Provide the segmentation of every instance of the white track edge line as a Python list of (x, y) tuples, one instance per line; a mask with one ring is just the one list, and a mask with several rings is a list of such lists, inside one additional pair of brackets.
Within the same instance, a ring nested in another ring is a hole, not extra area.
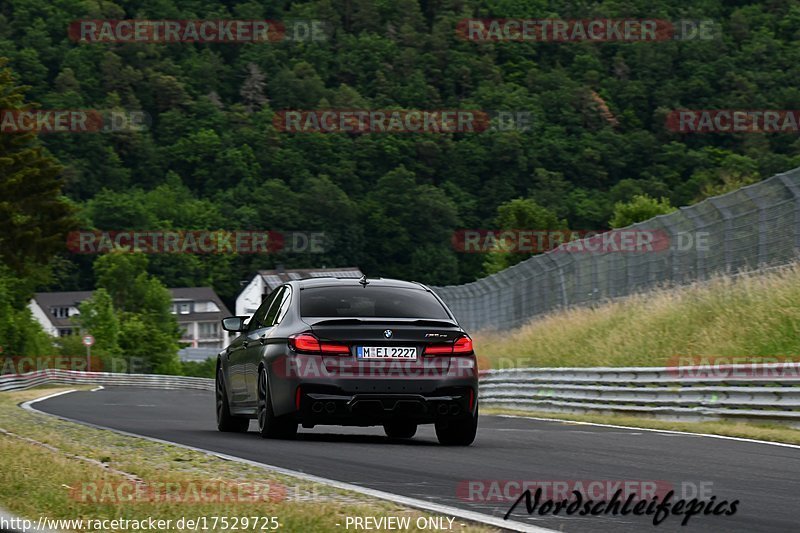
[(618, 425), (579, 421), (557, 418), (549, 418), (521, 415), (497, 414), (487, 414), (484, 416), (492, 416), (508, 418), (515, 418), (554, 422), (562, 422), (571, 424), (603, 427), (641, 431), (672, 434), (678, 435), (703, 437), (744, 442), (769, 445), (789, 448), (800, 449), (800, 445), (739, 437), (672, 430)]
[(454, 507), (399, 495), (301, 472), (205, 449), (116, 429), (38, 410), (31, 405), (62, 395), (77, 391), (73, 389), (53, 394), (21, 403), (20, 407), (30, 412), (54, 417), (70, 422), (127, 436), (146, 439), (155, 442), (175, 446), (224, 459), (245, 464), (303, 480), (322, 484), (339, 489), (351, 491), (383, 500), (437, 514), (452, 516), (473, 522), (500, 528), (500, 529), (527, 533), (557, 533), (557, 530), (549, 529), (513, 521), (509, 521), (496, 517)]

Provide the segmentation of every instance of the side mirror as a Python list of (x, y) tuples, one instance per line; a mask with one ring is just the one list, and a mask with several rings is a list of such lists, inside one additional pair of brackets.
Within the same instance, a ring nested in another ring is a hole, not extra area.
[(238, 316), (233, 317), (229, 317), (222, 319), (222, 325), (224, 330), (231, 332), (241, 332), (245, 330), (245, 322), (248, 317)]

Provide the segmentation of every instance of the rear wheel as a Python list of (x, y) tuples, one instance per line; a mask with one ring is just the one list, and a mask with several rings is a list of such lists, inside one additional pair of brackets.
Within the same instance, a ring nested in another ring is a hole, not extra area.
[(468, 446), (473, 443), (477, 432), (478, 410), (476, 406), (476, 411), (474, 416), (468, 419), (448, 420), (437, 421), (435, 424), (435, 431), (440, 444), (452, 446)]
[(278, 417), (274, 414), (266, 371), (262, 368), (259, 373), (258, 386), (258, 409), (257, 413), (259, 432), (263, 438), (283, 438), (287, 439), (294, 438), (297, 432), (297, 422), (288, 416)]
[(386, 435), (391, 439), (408, 439), (413, 437), (417, 430), (417, 425), (416, 423), (404, 420), (390, 421), (383, 425)]
[(223, 378), (222, 369), (218, 368), (217, 372), (215, 389), (216, 403), (216, 417), (218, 430), (224, 432), (238, 432), (242, 433), (248, 431), (250, 421), (248, 418), (236, 417), (231, 415)]

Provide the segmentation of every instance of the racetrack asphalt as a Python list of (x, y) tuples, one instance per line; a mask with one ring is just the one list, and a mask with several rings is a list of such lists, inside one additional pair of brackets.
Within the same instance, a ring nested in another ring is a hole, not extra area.
[[(673, 433), (584, 425), (509, 417), (481, 416), (477, 439), (470, 448), (439, 446), (432, 426), (421, 426), (415, 438), (407, 441), (389, 441), (381, 428), (355, 428), (324, 426), (301, 430), (295, 441), (263, 440), (252, 430), (247, 434), (220, 433), (215, 429), (213, 392), (186, 390), (158, 390), (119, 387), (69, 393), (37, 403), (35, 409), (71, 419), (221, 453), (373, 489), (502, 517), (519, 493), (513, 492), (511, 501), (496, 493), (485, 502), (488, 488), (516, 488), (507, 481), (566, 482), (570, 488), (575, 481), (642, 481), (676, 489), (676, 498), (692, 499), (694, 490), (706, 491), (700, 499), (740, 500), (734, 516), (693, 515), (686, 527), (681, 527), (681, 517), (669, 516), (656, 527), (651, 516), (629, 516), (528, 515), (523, 501), (512, 514), (512, 520), (566, 532), (713, 531), (783, 532), (800, 530), (800, 448)], [(468, 491), (482, 481), (485, 490)]]

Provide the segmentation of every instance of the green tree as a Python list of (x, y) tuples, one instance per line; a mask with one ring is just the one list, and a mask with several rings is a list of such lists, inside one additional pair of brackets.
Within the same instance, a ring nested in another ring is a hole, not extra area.
[(53, 353), (53, 345), (51, 337), (47, 335), (25, 305), (26, 301), (20, 293), (20, 280), (11, 274), (7, 267), (0, 265), (0, 349), (0, 360), (5, 356), (27, 355), (32, 356), (45, 356)]
[[(62, 195), (62, 183), (58, 178), (61, 168), (57, 161), (43, 149), (34, 133), (1, 133), (0, 138), (0, 229), (0, 261), (10, 267), (15, 274), (21, 277), (35, 277), (41, 282), (47, 278), (47, 264), (53, 255), (65, 249), (66, 234), (76, 223), (73, 217), (74, 208)], [(5, 67), (5, 60), (0, 57), (0, 110), (21, 110), (30, 108), (24, 101), (24, 89), (15, 84), (11, 70)]]
[[(453, 253), (448, 244), (453, 227), (492, 228), (499, 206), (515, 198), (532, 198), (576, 229), (607, 229), (616, 202), (629, 202), (637, 195), (668, 198), (672, 205), (686, 205), (800, 165), (800, 141), (792, 132), (745, 135), (682, 134), (669, 128), (668, 116), (677, 106), (688, 109), (797, 109), (800, 71), (800, 9), (795, 2), (704, 2), (687, 8), (684, 1), (659, 0), (653, 9), (665, 18), (715, 19), (726, 31), (713, 40), (691, 39), (654, 46), (620, 45), (529, 46), (506, 42), (471, 43), (454, 30), (465, 17), (524, 17), (535, 11), (566, 18), (581, 18), (562, 6), (540, 0), (300, 0), (219, 2), (191, 0), (112, 2), (13, 0), (0, 9), (0, 56), (8, 56), (29, 93), (47, 109), (120, 109), (145, 111), (152, 120), (144, 131), (4, 137), (0, 142), (0, 170), (14, 163), (6, 154), (42, 144), (63, 166), (64, 193), (81, 207), (87, 225), (107, 229), (197, 229), (211, 225), (232, 229), (323, 229), (334, 237), (332, 253), (288, 256), (153, 258), (147, 268), (165, 283), (224, 285), (228, 298), (236, 293), (239, 281), (279, 260), (289, 266), (328, 266), (350, 258), (369, 270), (425, 279), (469, 281), (482, 274), (484, 256)], [(134, 14), (161, 19), (193, 19), (203, 14), (223, 18), (325, 21), (327, 39), (264, 45), (103, 46), (75, 44), (64, 29), (76, 18), (123, 19)], [(489, 131), (479, 134), (286, 134), (273, 125), (274, 110), (323, 108), (505, 110), (530, 112), (529, 131)], [(25, 175), (30, 191), (19, 190), (18, 178), (0, 176), (0, 253), (26, 287), (46, 278), (46, 264), (64, 237), (48, 238), (69, 225), (59, 223), (59, 211), (46, 205), (50, 188)], [(65, 256), (75, 273), (49, 282), (52, 289), (91, 288), (92, 260), (85, 256)], [(314, 179), (329, 179), (335, 188), (318, 182), (314, 190), (332, 191), (323, 209), (314, 210), (306, 188)], [(388, 188), (383, 177), (401, 167), (410, 174), (410, 192)], [(617, 18), (627, 15), (618, 2), (592, 3), (593, 17)], [(22, 102), (0, 90), (0, 108), (23, 106)], [(187, 189), (150, 202), (175, 180)], [(505, 266), (507, 257), (499, 257), (489, 272)]]
[[(372, 275), (384, 275), (414, 279), (419, 281), (444, 284), (456, 282), (458, 278), (457, 265), (451, 245), (451, 238), (458, 225), (457, 209), (454, 203), (442, 190), (427, 184), (416, 184), (413, 173), (404, 167), (399, 167), (383, 176), (361, 206), (365, 219), (365, 239), (367, 249), (373, 250), (372, 259), (364, 262), (364, 271)], [(431, 269), (431, 258), (425, 255), (436, 248), (435, 258), (438, 262), (436, 269)]]
[[(62, 196), (61, 182), (58, 178), (61, 168), (57, 161), (44, 150), (34, 133), (16, 133), (12, 131), (0, 133), (0, 345), (3, 355), (27, 355), (44, 356), (52, 353), (53, 343), (26, 306), (34, 286), (48, 281), (50, 276), (50, 264), (55, 254), (65, 248), (66, 233), (75, 225), (73, 205)], [(0, 57), (0, 108), (5, 114), (13, 110), (25, 110), (31, 108), (24, 100), (24, 89), (15, 83), (12, 71), (6, 67), (6, 60)], [(35, 51), (29, 50), (31, 57), (36, 56)]]
[[(540, 205), (533, 199), (518, 198), (504, 203), (498, 207), (497, 214), (494, 222), (497, 229), (527, 231), (548, 232), (554, 230), (563, 230), (567, 229), (566, 221), (557, 217), (553, 211)], [(488, 275), (512, 266), (529, 257), (546, 250), (534, 250), (530, 252), (522, 250), (506, 250), (502, 249), (505, 243), (499, 241), (495, 251), (489, 252), (484, 262), (484, 272)], [(534, 246), (536, 241), (531, 241)], [(543, 243), (550, 240), (542, 240)]]
[(95, 339), (95, 344), (92, 349), (99, 355), (116, 356), (120, 354), (119, 340), (120, 328), (119, 320), (110, 295), (105, 288), (96, 289), (91, 298), (81, 303), (79, 307), (80, 314), (74, 319), (84, 333), (91, 334)]
[(647, 220), (658, 215), (667, 214), (676, 210), (669, 202), (667, 198), (655, 199), (646, 195), (635, 195), (631, 201), (627, 202), (619, 202), (614, 205), (614, 213), (610, 222), (611, 228), (622, 228), (641, 221)]
[(211, 357), (201, 362), (197, 361), (181, 361), (181, 375), (208, 378), (214, 378), (216, 371), (216, 358), (211, 358)]
[(144, 254), (136, 253), (113, 252), (100, 257), (95, 262), (95, 271), (97, 279), (97, 286), (107, 292), (119, 317), (119, 345), (123, 354), (129, 361), (132, 367), (136, 366), (147, 372), (174, 374), (181, 372), (177, 353), (180, 334), (175, 318), (171, 312), (171, 296), (169, 292), (159, 280), (147, 272), (148, 261)]
[(120, 345), (124, 355), (132, 369), (140, 370), (147, 373), (174, 375), (181, 373), (180, 361), (177, 356), (177, 343), (169, 336), (160, 331), (142, 315), (127, 314), (122, 322), (120, 336)]

